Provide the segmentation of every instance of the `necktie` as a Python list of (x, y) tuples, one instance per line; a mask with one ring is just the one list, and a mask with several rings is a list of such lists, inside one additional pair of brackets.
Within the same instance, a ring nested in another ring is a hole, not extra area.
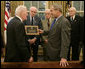
[(50, 27), (49, 18), (47, 23), (48, 25), (48, 29)]
[(32, 26), (33, 24), (33, 16), (32, 18)]
[(51, 30), (56, 21), (56, 18), (55, 18), (51, 25), (50, 31)]
[(73, 17), (71, 17), (71, 21), (73, 21)]

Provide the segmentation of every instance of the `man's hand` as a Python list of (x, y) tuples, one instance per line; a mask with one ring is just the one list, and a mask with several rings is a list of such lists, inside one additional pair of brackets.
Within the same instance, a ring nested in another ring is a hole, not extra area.
[(60, 66), (65, 67), (68, 65), (69, 65), (66, 59), (65, 58), (61, 58), (60, 65)]
[(33, 42), (30, 38), (28, 41), (30, 44), (30, 45), (34, 43)]
[(40, 34), (44, 33), (44, 31), (40, 29), (38, 29)]
[(30, 44), (34, 44), (36, 40), (35, 38), (33, 39), (28, 40)]
[(32, 39), (32, 42), (35, 43), (36, 39), (34, 39), (36, 38)]
[(29, 62), (33, 62), (33, 57), (29, 57), (31, 58), (27, 61)]

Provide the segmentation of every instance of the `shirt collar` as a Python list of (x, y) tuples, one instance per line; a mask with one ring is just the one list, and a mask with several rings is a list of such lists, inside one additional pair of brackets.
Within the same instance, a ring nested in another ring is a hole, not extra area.
[(73, 21), (75, 18), (75, 14), (73, 17)]
[(73, 21), (75, 19), (75, 15), (70, 18), (73, 18)]
[(23, 22), (21, 18), (22, 17), (20, 17), (16, 15), (16, 17), (18, 17), (21, 21), (22, 22)]
[[(30, 14), (30, 22), (32, 20), (32, 16)], [(33, 19), (34, 21), (34, 16)]]
[(60, 16), (56, 18), (56, 21), (62, 16), (61, 14)]

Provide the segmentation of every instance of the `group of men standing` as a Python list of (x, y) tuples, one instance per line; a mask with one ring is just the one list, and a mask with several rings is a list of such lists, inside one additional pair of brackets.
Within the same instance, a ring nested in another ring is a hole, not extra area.
[[(51, 6), (51, 8), (46, 10), (45, 13), (45, 21), (43, 21), (36, 15), (37, 13), (37, 8), (33, 6), (30, 9), (29, 15), (28, 16), (27, 8), (24, 6), (18, 6), (16, 9), (15, 13), (15, 17), (12, 17), (14, 18), (10, 20), (7, 26), (7, 44), (6, 49), (5, 62), (31, 62), (35, 61), (35, 63), (38, 59), (37, 54), (38, 56), (38, 47), (41, 41), (42, 41), (43, 50), (44, 58), (45, 61), (60, 61), (60, 65), (63, 66), (69, 65), (68, 64), (67, 60), (70, 60), (70, 47), (72, 47), (72, 60), (79, 60), (79, 53), (78, 51), (80, 39), (83, 39), (80, 37), (81, 33), (81, 28), (80, 28), (82, 24), (81, 21), (81, 17), (76, 15), (76, 11), (74, 7), (70, 8), (69, 11), (70, 16), (66, 18), (62, 15), (62, 7), (63, 6), (54, 4), (54, 5)], [(25, 30), (25, 25), (39, 26), (39, 31), (40, 35), (26, 35)], [(31, 53), (31, 48), (33, 51), (33, 56)], [(73, 15), (73, 19), (72, 21), (72, 17)]]

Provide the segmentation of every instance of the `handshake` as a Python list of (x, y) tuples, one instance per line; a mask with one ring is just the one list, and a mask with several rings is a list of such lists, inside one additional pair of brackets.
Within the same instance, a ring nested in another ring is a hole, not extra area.
[(31, 44), (29, 45), (36, 43), (34, 42), (38, 39), (36, 37), (32, 39), (30, 39), (27, 41)]
[[(33, 39), (30, 39), (27, 41), (31, 44), (29, 45), (34, 44), (37, 39), (35, 36)], [(40, 29), (37, 30), (39, 30), (39, 34), (45, 33), (44, 32), (44, 31)]]
[(45, 33), (44, 32), (44, 30), (38, 29), (39, 30), (39, 34)]

